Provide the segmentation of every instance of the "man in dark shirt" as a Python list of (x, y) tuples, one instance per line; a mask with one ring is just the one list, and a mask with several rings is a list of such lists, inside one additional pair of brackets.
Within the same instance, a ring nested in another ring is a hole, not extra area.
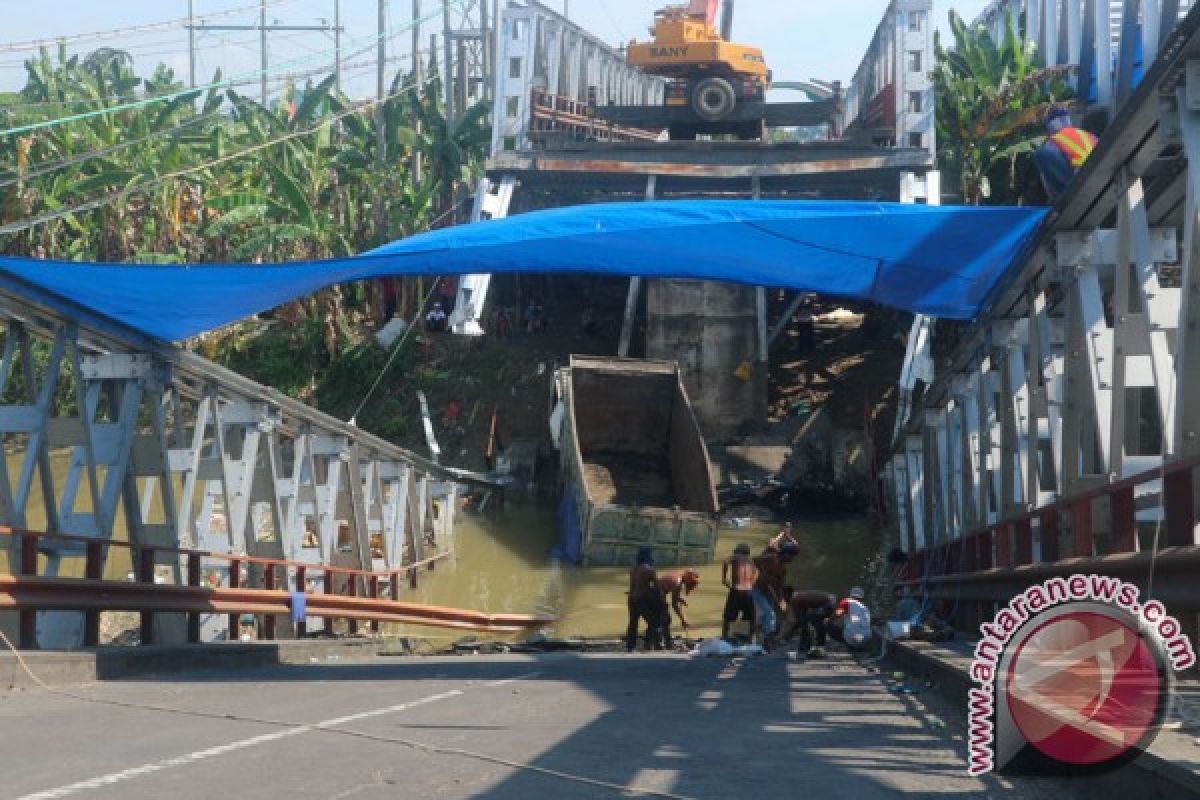
[(632, 652), (636, 646), (639, 622), (645, 620), (647, 627), (645, 642), (646, 649), (662, 649), (662, 644), (659, 638), (661, 624), (659, 608), (662, 603), (661, 598), (662, 593), (659, 587), (651, 547), (643, 546), (639, 549), (635, 566), (629, 571), (630, 579), (628, 595), (628, 624), (625, 640), (627, 652)]

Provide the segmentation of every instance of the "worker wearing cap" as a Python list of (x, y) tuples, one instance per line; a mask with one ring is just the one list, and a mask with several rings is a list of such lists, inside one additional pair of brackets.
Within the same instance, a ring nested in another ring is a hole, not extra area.
[(855, 587), (850, 590), (849, 596), (840, 602), (834, 612), (832, 624), (829, 628), (830, 635), (853, 649), (859, 649), (865, 646), (871, 637), (871, 621), (870, 612), (864, 604), (865, 592), (861, 587)]
[[(689, 627), (689, 623), (683, 610), (688, 605), (684, 595), (689, 594), (698, 586), (700, 575), (694, 570), (688, 569), (681, 572), (670, 572), (659, 578), (658, 583), (660, 591), (660, 606), (659, 610), (660, 624), (659, 637), (666, 648), (670, 649), (674, 646), (671, 630), (671, 610), (678, 616), (686, 637)], [(668, 596), (670, 600), (670, 606), (668, 609)]]
[(748, 543), (739, 543), (735, 548), (732, 556), (722, 563), (722, 584), (729, 590), (723, 612), (722, 638), (728, 640), (732, 623), (740, 618), (750, 622), (753, 629), (755, 622), (755, 608), (752, 592), (758, 577), (758, 570), (751, 558), (751, 549)]
[(1047, 114), (1045, 121), (1047, 136), (1045, 143), (1034, 153), (1034, 159), (1047, 194), (1052, 199), (1062, 192), (1089, 157), (1097, 144), (1097, 137), (1084, 129), (1073, 126), (1069, 112), (1066, 108), (1054, 107)]

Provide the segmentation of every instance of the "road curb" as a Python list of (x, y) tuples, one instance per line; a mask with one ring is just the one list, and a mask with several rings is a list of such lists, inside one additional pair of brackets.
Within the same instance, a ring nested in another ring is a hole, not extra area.
[[(1165, 798), (1200, 797), (1200, 769), (1196, 768), (1200, 747), (1190, 743), (1195, 737), (1172, 731), (1164, 731), (1151, 749), (1125, 768), (1093, 779), (1096, 788), (1128, 800), (1135, 798)], [(970, 659), (966, 655), (932, 643), (916, 641), (888, 641), (887, 659), (900, 668), (933, 681), (939, 695), (959, 708), (965, 721), (968, 691), (975, 685), (969, 676)], [(1187, 756), (1189, 749), (1196, 755)]]
[[(252, 669), (287, 664), (297, 665), (372, 660), (385, 648), (392, 653), (400, 651), (416, 653), (414, 640), (363, 639), (355, 639), (212, 643), (187, 645), (153, 645), (137, 647), (107, 647), (75, 651), (21, 651), (21, 657), (40, 680), (53, 687), (150, 675), (211, 670)], [(2, 652), (0, 656), (0, 688), (33, 689), (37, 684), (21, 667), (12, 652)]]

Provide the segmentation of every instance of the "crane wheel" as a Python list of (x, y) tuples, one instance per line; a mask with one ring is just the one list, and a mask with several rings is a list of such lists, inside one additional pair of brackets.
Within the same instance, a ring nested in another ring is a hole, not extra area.
[(692, 97), (692, 107), (696, 114), (702, 119), (709, 122), (717, 122), (722, 120), (732, 113), (737, 103), (736, 93), (731, 83), (723, 77), (712, 76), (702, 80), (696, 84)]

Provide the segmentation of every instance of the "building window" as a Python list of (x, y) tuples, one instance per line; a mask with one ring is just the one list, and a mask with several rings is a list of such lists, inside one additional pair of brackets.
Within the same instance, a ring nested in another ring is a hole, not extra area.
[(522, 59), (518, 57), (510, 58), (510, 78), (515, 79), (520, 79), (522, 76)]
[(921, 113), (923, 109), (923, 93), (919, 91), (912, 91), (908, 93), (908, 111), (914, 113)]
[(511, 38), (515, 41), (520, 39), (520, 35), (518, 25), (514, 22), (511, 27), (512, 36)]
[(925, 13), (921, 11), (914, 11), (909, 13), (908, 26), (910, 32), (919, 33), (923, 30)]
[(910, 72), (918, 73), (922, 71), (922, 51), (909, 51), (908, 66)]
[(520, 97), (512, 96), (506, 99), (507, 116), (510, 118), (516, 118), (519, 113), (519, 107)]
[(503, 147), (505, 151), (511, 152), (517, 150), (517, 140), (515, 136), (506, 136), (503, 140)]
[(923, 134), (918, 132), (915, 133), (909, 133), (908, 138), (908, 145), (912, 148), (924, 148)]

